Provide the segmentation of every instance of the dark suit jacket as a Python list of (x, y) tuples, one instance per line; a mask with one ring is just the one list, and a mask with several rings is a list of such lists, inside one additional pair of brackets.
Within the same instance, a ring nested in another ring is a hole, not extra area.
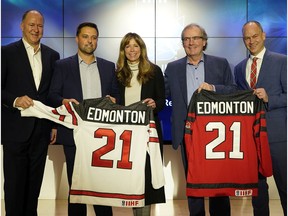
[[(281, 142), (287, 140), (287, 56), (266, 50), (263, 59), (261, 67), (256, 85), (256, 88), (264, 88), (268, 95), (269, 101), (266, 105), (267, 110), (266, 115), (267, 126), (269, 142)], [(246, 80), (246, 66), (248, 59), (247, 57), (235, 67), (234, 71), (235, 81), (239, 89), (249, 89), (250, 87)]]
[[(81, 82), (79, 65), (78, 58), (78, 54), (61, 60), (56, 62), (55, 70), (49, 92), (48, 99), (53, 107), (57, 107), (62, 105), (62, 100), (66, 98), (69, 99), (73, 98), (80, 102), (83, 101), (83, 96)], [(101, 58), (96, 59), (100, 76), (102, 96), (110, 95), (116, 98), (116, 100), (119, 100), (119, 96), (117, 82), (115, 74), (115, 64), (109, 61), (105, 60)], [(57, 142), (64, 145), (75, 145), (73, 137), (73, 133), (71, 129), (66, 128), (63, 126), (59, 126), (57, 136)]]
[[(166, 97), (171, 96), (172, 104), (172, 144), (174, 149), (177, 149), (180, 144), (182, 144), (184, 135), (184, 127), (187, 115), (187, 109), (189, 101), (187, 101), (187, 92), (186, 73), (187, 57), (183, 58), (175, 61), (168, 64), (165, 73), (165, 79)], [(215, 85), (216, 92), (223, 93), (229, 93), (235, 91), (236, 87), (233, 83), (233, 78), (232, 74), (231, 69), (227, 60), (223, 58), (213, 56), (204, 54), (204, 71), (205, 75), (204, 79), (207, 83)]]
[[(48, 47), (42, 44), (41, 44), (42, 70), (42, 75), (40, 85), (38, 91), (36, 89), (32, 72), (27, 53), (22, 40), (18, 41), (2, 47), (1, 64), (1, 103), (2, 143), (9, 142), (22, 142), (27, 140), (33, 131), (36, 118), (31, 117), (27, 118), (21, 118), (20, 111), (12, 106), (14, 101), (17, 97), (26, 95), (45, 104), (47, 104), (46, 98), (47, 96), (53, 72), (55, 61), (59, 59), (60, 57), (59, 53)], [(51, 122), (44, 120), (38, 120), (43, 122), (44, 130), (47, 130), (47, 133), (50, 133), (51, 126)]]

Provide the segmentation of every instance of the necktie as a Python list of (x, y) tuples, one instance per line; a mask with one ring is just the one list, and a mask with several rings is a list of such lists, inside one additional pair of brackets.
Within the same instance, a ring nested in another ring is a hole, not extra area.
[(253, 61), (251, 66), (250, 79), (250, 87), (253, 89), (255, 89), (256, 83), (257, 67), (257, 58), (255, 57), (254, 56)]

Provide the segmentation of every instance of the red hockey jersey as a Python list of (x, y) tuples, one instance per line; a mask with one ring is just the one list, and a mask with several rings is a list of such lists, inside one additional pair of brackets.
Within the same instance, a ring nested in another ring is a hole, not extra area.
[(267, 177), (272, 176), (272, 165), (266, 127), (265, 112), (263, 102), (254, 95), (252, 91), (240, 91), (236, 93), (227, 95), (221, 95), (211, 91), (202, 90), (200, 93), (195, 92), (192, 97), (189, 105), (185, 133), (185, 145), (187, 153), (188, 166), (187, 179), (187, 196), (205, 197), (224, 196), (258, 196), (258, 172)]

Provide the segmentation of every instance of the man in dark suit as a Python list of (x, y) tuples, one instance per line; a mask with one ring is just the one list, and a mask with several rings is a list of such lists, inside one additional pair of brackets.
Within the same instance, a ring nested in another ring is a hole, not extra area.
[(34, 118), (21, 118), (19, 109), (24, 109), (32, 105), (34, 100), (38, 100), (46, 104), (46, 99), (48, 92), (55, 63), (60, 57), (59, 53), (40, 43), (40, 41), (43, 35), (44, 19), (41, 13), (35, 10), (29, 10), (24, 13), (21, 24), (22, 35), (22, 39), (18, 41), (2, 47), (1, 66), (1, 114), (3, 154), (4, 172), (4, 177), (5, 207), (7, 216), (32, 216), (37, 215), (37, 211), (38, 199), (42, 182), (48, 147), (49, 143), (55, 142), (56, 131), (54, 129), (51, 137), (51, 122), (45, 120)]
[[(256, 57), (256, 86), (251, 88), (255, 89), (254, 92), (258, 97), (264, 101), (266, 109), (267, 130), (272, 160), (274, 178), (278, 191), (280, 197), (284, 215), (287, 215), (287, 56), (269, 51), (264, 46), (266, 36), (260, 23), (256, 21), (249, 21), (243, 25), (242, 31), (244, 44), (250, 53), (249, 57), (240, 62), (235, 68), (234, 74), (236, 83), (240, 89), (250, 89), (250, 78), (251, 66), (253, 63), (253, 58)], [(259, 193), (258, 197), (253, 197), (252, 202), (255, 216), (264, 216), (269, 215), (269, 200), (267, 179), (259, 174)]]
[[(168, 64), (165, 73), (166, 97), (171, 96), (172, 104), (172, 144), (174, 149), (177, 149), (180, 144), (181, 148), (181, 153), (185, 171), (187, 174), (187, 162), (185, 150), (184, 135), (184, 131), (185, 121), (187, 117), (187, 108), (189, 104), (191, 96), (196, 89), (201, 90), (201, 89), (212, 90), (221, 93), (228, 93), (234, 91), (233, 78), (231, 70), (227, 60), (223, 58), (207, 55), (202, 52), (206, 49), (208, 37), (205, 30), (197, 24), (188, 24), (183, 30), (181, 36), (182, 42), (186, 55), (187, 56)], [(215, 197), (209, 199), (210, 203), (210, 215), (220, 216), (230, 215), (230, 206), (229, 197)], [(204, 198), (200, 197), (188, 197), (188, 202), (190, 214), (192, 216), (205, 216)]]
[[(76, 42), (78, 45), (78, 53), (75, 55), (61, 60), (56, 63), (54, 76), (53, 77), (48, 97), (53, 106), (56, 107), (71, 101), (77, 103), (81, 102), (84, 99), (109, 96), (114, 103), (119, 98), (118, 87), (115, 74), (115, 64), (109, 61), (94, 56), (94, 51), (96, 50), (99, 33), (95, 23), (80, 23), (77, 29), (76, 38)], [(71, 130), (59, 125), (57, 133), (57, 142), (63, 144), (67, 167), (67, 171), (69, 187), (71, 187), (76, 148), (73, 137), (73, 132)], [(74, 204), (69, 202), (68, 207), (68, 215), (82, 216), (87, 214), (86, 205), (84, 204)], [(108, 216), (112, 215), (112, 207), (95, 205), (94, 209), (97, 216)]]

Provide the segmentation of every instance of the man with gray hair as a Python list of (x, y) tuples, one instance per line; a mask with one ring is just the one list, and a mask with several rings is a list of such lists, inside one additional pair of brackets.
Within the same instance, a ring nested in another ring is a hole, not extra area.
[[(195, 90), (201, 91), (202, 89), (219, 92), (220, 93), (228, 93), (234, 91), (236, 87), (233, 84), (233, 78), (230, 66), (226, 59), (205, 54), (208, 39), (206, 31), (200, 26), (192, 23), (186, 26), (183, 30), (181, 36), (182, 44), (186, 54), (186, 56), (168, 64), (165, 73), (165, 77), (166, 97), (171, 96), (172, 104), (172, 143), (174, 150), (181, 146), (181, 150), (182, 158), (186, 176), (187, 174), (187, 162), (184, 139), (185, 121), (187, 117), (188, 107), (192, 95)], [(209, 210), (211, 216), (230, 216), (230, 204), (229, 197), (209, 197)], [(190, 214), (192, 216), (205, 216), (204, 197), (188, 197), (188, 202)]]

